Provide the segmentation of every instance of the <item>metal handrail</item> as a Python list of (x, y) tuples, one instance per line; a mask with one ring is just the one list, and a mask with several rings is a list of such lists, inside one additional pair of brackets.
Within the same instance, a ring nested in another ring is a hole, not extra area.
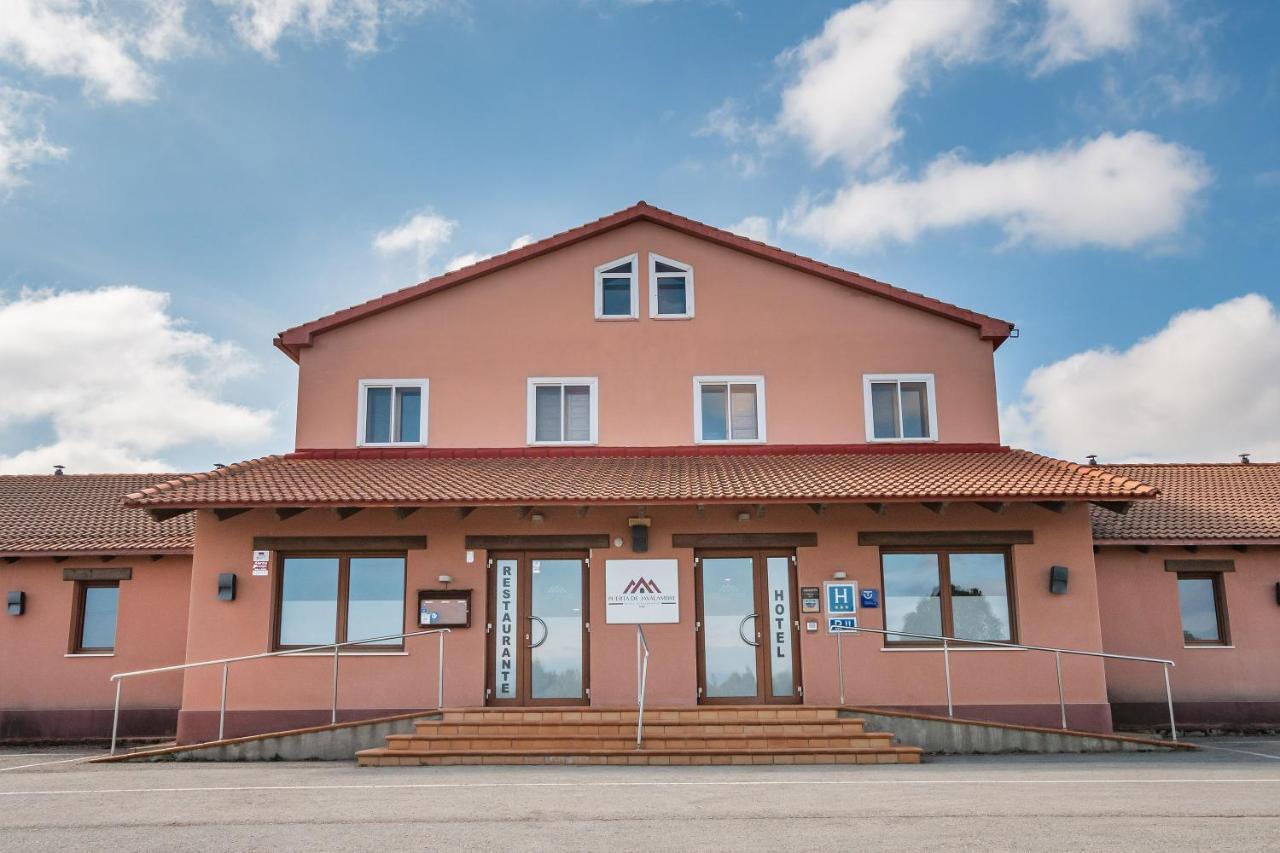
[(218, 740), (224, 739), (229, 666), (234, 663), (269, 658), (303, 654), (332, 650), (333, 668), (331, 723), (337, 723), (339, 661), (340, 649), (348, 646), (365, 645), (397, 639), (435, 634), (440, 634), (437, 682), (437, 708), (443, 708), (444, 672), (444, 635), (452, 631), (448, 628), (438, 628), (335, 643), (242, 656), (201, 661), (114, 674), (108, 679), (116, 684), (110, 751), (111, 755), (115, 755), (122, 686), (125, 678), (218, 665), (222, 665), (221, 694), (218, 733)]
[(650, 652), (641, 624), (636, 624), (636, 630), (637, 699), (638, 711), (636, 733), (636, 749), (641, 747), (643, 732), (643, 721), (647, 684), (647, 675)]
[(944, 658), (944, 670), (946, 685), (948, 716), (954, 717), (950, 663), (951, 643), (961, 643), (961, 648), (974, 645), (1019, 650), (1050, 652), (1054, 654), (1060, 710), (1061, 728), (1067, 729), (1067, 718), (1061, 666), (1062, 654), (1161, 664), (1163, 673), (1171, 731), (1171, 740), (1178, 740), (1168, 669), (1177, 665), (1172, 660), (1149, 657), (1125, 655), (1095, 651), (1031, 645), (999, 641), (991, 641), (863, 627), (853, 628), (835, 625), (830, 628), (837, 637), (838, 679), (840, 704), (845, 705), (845, 692), (842, 638), (845, 633), (867, 632), (887, 636), (896, 636), (943, 642), (941, 648), (915, 647), (925, 651), (941, 651)]

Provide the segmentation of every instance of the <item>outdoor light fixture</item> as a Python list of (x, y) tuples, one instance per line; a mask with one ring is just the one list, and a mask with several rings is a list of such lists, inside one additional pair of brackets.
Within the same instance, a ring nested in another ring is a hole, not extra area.
[(749, 512), (745, 511), (742, 511), (737, 514), (737, 520), (740, 522), (746, 522), (750, 520), (751, 516)]
[(23, 615), (25, 608), (25, 592), (16, 590), (14, 591), (9, 591), (7, 595), (7, 611), (9, 615), (18, 616)]
[(446, 590), (449, 584), (453, 582), (452, 576), (447, 574), (442, 574), (438, 576), (438, 581)]
[(234, 601), (236, 596), (236, 574), (229, 572), (218, 574), (217, 589), (217, 596), (220, 601)]
[(1050, 567), (1049, 580), (1049, 590), (1052, 594), (1059, 595), (1066, 594), (1068, 587), (1068, 568), (1064, 566), (1059, 566), (1055, 565)]
[(536, 523), (541, 523), (546, 520), (544, 514), (535, 512), (529, 516), (531, 522)]
[(1280, 605), (1280, 582), (1276, 582), (1276, 600), (1278, 605)]
[(833, 573), (832, 578), (838, 580), (843, 580), (847, 578), (847, 573), (842, 570), (838, 570)]
[(631, 533), (632, 551), (638, 553), (643, 553), (648, 551), (648, 535), (651, 522), (650, 518), (641, 516), (628, 518), (628, 523)]

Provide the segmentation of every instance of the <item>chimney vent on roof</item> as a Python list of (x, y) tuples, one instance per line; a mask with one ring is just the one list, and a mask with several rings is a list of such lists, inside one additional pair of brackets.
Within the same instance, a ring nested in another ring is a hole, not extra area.
[(215, 463), (214, 466), (215, 469), (220, 469), (228, 467), (223, 463)]
[(1248, 452), (1239, 454), (1241, 464), (1251, 464), (1251, 452)]
[(1090, 466), (1097, 466), (1097, 454), (1087, 454), (1086, 457)]
[(63, 476), (65, 465), (54, 465), (54, 476)]

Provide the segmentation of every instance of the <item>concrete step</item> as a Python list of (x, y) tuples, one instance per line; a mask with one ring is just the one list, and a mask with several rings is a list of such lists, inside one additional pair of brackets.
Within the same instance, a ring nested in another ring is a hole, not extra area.
[[(388, 735), (386, 746), (391, 750), (458, 751), (492, 752), (503, 750), (540, 751), (605, 750), (618, 751), (635, 749), (635, 736), (542, 736), (534, 735), (494, 736), (456, 735), (423, 736), (415, 735)], [(764, 737), (684, 735), (648, 737), (643, 742), (643, 750), (764, 750), (810, 748), (882, 748), (891, 746), (892, 735), (859, 733), (850, 735), (799, 737), (772, 736)]]
[(920, 762), (921, 750), (913, 747), (863, 748), (818, 748), (741, 749), (547, 750), (512, 749), (478, 752), (467, 750), (399, 750), (376, 748), (356, 753), (360, 766), (514, 765), (574, 764), (579, 765), (761, 765), (784, 764), (914, 764)]
[[(803, 721), (786, 720), (737, 722), (697, 722), (691, 721), (654, 723), (647, 714), (643, 732), (646, 738), (667, 735), (742, 736), (825, 736), (861, 734), (865, 731), (865, 721), (855, 718), (846, 718)], [(538, 722), (534, 723), (488, 720), (480, 722), (458, 723), (435, 721), (421, 721), (416, 727), (416, 732), (423, 736), (456, 735), (504, 736), (553, 736), (576, 735), (599, 736), (634, 736), (636, 723)]]
[[(694, 707), (645, 709), (645, 723), (673, 723), (678, 722), (719, 723), (788, 721), (799, 722), (837, 719), (839, 708), (827, 706), (702, 706)], [(601, 708), (579, 707), (557, 708), (492, 708), (446, 709), (443, 713), (443, 723), (474, 723), (494, 721), (522, 723), (636, 723), (638, 713), (636, 708)]]

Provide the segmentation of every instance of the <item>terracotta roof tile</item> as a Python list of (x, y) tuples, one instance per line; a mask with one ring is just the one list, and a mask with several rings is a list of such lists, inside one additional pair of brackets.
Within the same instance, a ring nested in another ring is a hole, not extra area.
[(1161, 491), (1157, 500), (1136, 504), (1124, 515), (1095, 511), (1093, 515), (1093, 532), (1096, 541), (1186, 541), (1237, 543), (1264, 540), (1280, 541), (1280, 463), (1235, 464), (1144, 464), (1104, 466), (1103, 470), (1152, 484)]
[(997, 447), (979, 451), (924, 450), (880, 452), (798, 447), (794, 448), (753, 448), (739, 452), (658, 452), (642, 449), (596, 450), (591, 453), (504, 452), (362, 453), (355, 451), (312, 452), (251, 460), (207, 474), (185, 476), (128, 495), (130, 505), (152, 507), (247, 506), (607, 503), (793, 502), (979, 499), (1072, 499), (1125, 500), (1154, 497), (1155, 490), (1131, 479), (1026, 452)]
[(180, 476), (173, 474), (102, 474), (98, 475), (0, 475), (0, 555), (73, 554), (105, 554), (138, 551), (153, 553), (189, 552), (193, 546), (193, 520), (189, 517), (180, 517), (158, 524), (143, 510), (124, 507), (123, 496), (160, 480)]

